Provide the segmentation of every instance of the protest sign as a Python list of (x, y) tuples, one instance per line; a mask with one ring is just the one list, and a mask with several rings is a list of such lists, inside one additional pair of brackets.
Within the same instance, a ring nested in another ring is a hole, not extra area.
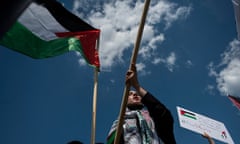
[(191, 111), (178, 106), (177, 105), (177, 109), (180, 126), (189, 130), (202, 134), (205, 132), (210, 136), (213, 138), (229, 144), (234, 144), (234, 143), (228, 131), (223, 123), (215, 120), (208, 117)]

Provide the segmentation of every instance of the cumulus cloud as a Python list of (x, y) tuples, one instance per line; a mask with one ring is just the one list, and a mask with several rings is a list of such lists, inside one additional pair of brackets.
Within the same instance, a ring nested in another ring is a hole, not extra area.
[(208, 67), (209, 69), (209, 76), (212, 76), (216, 78), (217, 88), (223, 96), (224, 95), (230, 94), (232, 95), (239, 96), (240, 98), (240, 41), (236, 40), (232, 40), (234, 41), (231, 41), (228, 47), (225, 52), (221, 55), (221, 62), (215, 66), (213, 62), (210, 63)]
[[(74, 0), (73, 12), (76, 14), (84, 18), (90, 23), (101, 30), (100, 49), (99, 51), (101, 66), (102, 69), (111, 69), (113, 66), (123, 62), (126, 58), (125, 52), (130, 50), (134, 47), (135, 41), (137, 34), (141, 16), (144, 4), (144, 0), (138, 0), (134, 1), (130, 0), (118, 1), (98, 1), (97, 4), (91, 5), (95, 7), (90, 8), (91, 4), (91, 0), (87, 3), (86, 1)], [(163, 31), (169, 28), (177, 20), (186, 18), (190, 13), (192, 7), (179, 6), (175, 3), (167, 1), (161, 1), (153, 0), (151, 3), (144, 28), (141, 44), (141, 48), (139, 50), (139, 55), (144, 62), (151, 62), (158, 65), (160, 59), (162, 59), (171, 72), (173, 70), (173, 66), (176, 60), (173, 52), (167, 59), (160, 58), (157, 51), (159, 51), (160, 45), (165, 39), (164, 33), (158, 32), (161, 31), (157, 26), (159, 24), (165, 25), (165, 29), (161, 30)], [(86, 7), (89, 11), (86, 15)], [(140, 63), (144, 63), (141, 60)], [(84, 8), (81, 7), (84, 5)]]

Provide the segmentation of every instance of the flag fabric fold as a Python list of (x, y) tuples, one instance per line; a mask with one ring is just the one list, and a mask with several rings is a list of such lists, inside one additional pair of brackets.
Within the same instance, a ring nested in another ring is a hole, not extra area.
[(88, 64), (100, 68), (99, 54), (98, 56), (97, 44), (99, 40), (100, 34), (100, 30), (95, 28), (84, 21), (64, 8), (60, 3), (54, 0), (45, 1), (41, 4), (32, 2), (29, 6), (22, 14), (17, 21), (3, 37), (0, 41), (0, 44), (6, 47), (31, 57), (37, 59), (52, 57), (60, 55), (70, 51), (77, 51), (81, 53), (81, 54)]
[(228, 97), (235, 106), (240, 110), (240, 98), (235, 96), (229, 95), (228, 96)]

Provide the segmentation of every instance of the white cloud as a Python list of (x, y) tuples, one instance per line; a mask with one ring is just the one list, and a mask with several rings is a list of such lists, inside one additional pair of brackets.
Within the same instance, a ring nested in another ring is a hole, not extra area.
[(214, 63), (212, 62), (211, 61), (208, 65), (209, 73), (207, 74), (211, 77), (212, 76), (217, 77), (218, 75), (218, 74), (215, 69)]
[(187, 60), (185, 64), (187, 68), (189, 68), (193, 66), (193, 64), (191, 60)]
[(219, 74), (217, 78), (218, 88), (220, 91), (220, 92), (224, 94), (225, 93), (240, 96), (240, 59), (234, 58), (227, 64), (227, 67), (222, 70)]
[[(124, 1), (119, 1), (105, 2), (99, 6), (99, 4), (93, 8), (89, 12), (85, 19), (90, 23), (101, 30), (100, 48), (99, 52), (101, 64), (101, 69), (109, 69), (116, 64), (124, 62), (124, 52), (129, 49), (133, 49), (138, 30), (144, 4), (144, 0), (138, 0), (134, 3), (130, 0), (126, 0)], [(146, 62), (155, 60), (159, 59), (157, 51), (160, 45), (165, 39), (164, 33), (158, 33), (159, 29), (155, 26), (161, 23), (166, 26), (166, 29), (170, 27), (175, 20), (186, 18), (189, 14), (192, 7), (183, 7), (179, 6), (174, 3), (166, 1), (152, 1), (147, 17), (147, 20), (145, 24), (144, 31), (142, 36), (141, 47), (139, 50), (139, 56)], [(81, 9), (83, 5), (88, 8), (91, 5), (87, 5), (86, 1), (75, 0), (73, 8), (74, 8), (74, 12), (78, 15), (83, 15), (83, 13), (80, 13), (76, 10), (80, 9), (84, 12), (85, 8)], [(168, 64), (168, 68), (172, 70), (172, 66), (173, 66), (176, 60), (174, 55), (172, 55), (166, 60), (166, 64)], [(154, 62), (157, 64), (157, 61)]]
[(173, 70), (176, 60), (176, 56), (174, 52), (171, 52), (169, 56), (167, 57), (166, 62), (167, 66), (169, 70), (169, 71), (173, 72)]
[(145, 64), (141, 63), (137, 63), (136, 66), (138, 71), (140, 71), (145, 70), (143, 69), (147, 66)]
[(72, 10), (75, 14), (77, 12), (79, 7), (80, 7), (81, 4), (79, 0), (75, 0), (74, 2), (73, 0), (73, 6)]
[(157, 64), (161, 63), (165, 64), (169, 71), (172, 72), (173, 72), (174, 69), (176, 65), (176, 62), (177, 58), (175, 52), (171, 52), (166, 58), (154, 58), (152, 62), (152, 63), (156, 65)]
[(80, 65), (80, 66), (84, 66), (87, 65), (86, 61), (83, 59), (79, 59), (78, 62)]
[(173, 12), (169, 11), (166, 15), (165, 19), (166, 23), (166, 28), (169, 28), (173, 22), (179, 19), (180, 18), (184, 18), (188, 17), (189, 13), (190, 15), (191, 7), (180, 7), (176, 9), (177, 10)]
[(110, 80), (111, 83), (115, 83), (115, 80), (113, 79)]
[(215, 88), (214, 85), (209, 85), (211, 84), (207, 85), (206, 90), (206, 91), (212, 95), (215, 95), (215, 90), (214, 92)]
[(167, 59), (167, 64), (170, 65), (174, 65), (176, 60), (176, 56), (174, 52), (173, 53), (172, 51)]
[(240, 57), (240, 41), (236, 40), (232, 40), (234, 41), (231, 41), (228, 48), (221, 56), (222, 56), (222, 60), (221, 65), (228, 64), (232, 59), (237, 58), (239, 59)]
[(229, 46), (225, 52), (221, 55), (222, 59), (220, 63), (217, 65), (215, 65), (212, 63), (209, 64), (209, 74), (210, 76), (214, 76), (216, 78), (217, 86), (218, 89), (222, 95), (231, 94), (231, 95), (235, 95), (240, 97), (240, 42), (236, 40), (232, 40), (234, 41), (230, 42)]
[(155, 59), (151, 62), (156, 65), (162, 62), (165, 62), (165, 60), (160, 58), (153, 58)]
[(163, 34), (159, 34), (161, 35), (156, 36), (149, 40), (148, 39), (148, 44), (143, 46), (144, 47), (141, 47), (139, 51), (139, 55), (144, 59), (147, 59), (152, 57), (155, 52), (156, 52), (157, 48), (159, 48), (157, 45), (157, 43), (160, 43), (164, 41), (165, 39)]
[(191, 7), (187, 7), (183, 6), (182, 7), (178, 7), (176, 3), (172, 3), (167, 1), (158, 1), (157, 3), (152, 6), (149, 10), (149, 23), (154, 24), (159, 23), (163, 21), (165, 22), (166, 29), (170, 27), (173, 22), (179, 19), (186, 18), (188, 17), (192, 9)]
[(147, 75), (152, 73), (149, 71), (147, 71), (145, 70), (146, 66), (144, 63), (137, 63), (136, 65), (138, 73), (141, 75)]
[(82, 66), (86, 66), (87, 64), (85, 60), (84, 60), (79, 52), (75, 52), (76, 56), (79, 58), (78, 61), (79, 65)]

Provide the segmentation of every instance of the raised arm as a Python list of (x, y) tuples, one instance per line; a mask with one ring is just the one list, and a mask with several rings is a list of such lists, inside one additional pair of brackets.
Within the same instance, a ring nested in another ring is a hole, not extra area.
[(155, 124), (155, 128), (158, 135), (164, 143), (169, 144), (176, 144), (176, 143), (173, 131), (173, 125), (174, 121), (170, 111), (166, 108), (164, 104), (163, 104), (151, 94), (140, 85), (138, 79), (137, 74), (136, 67), (133, 63), (132, 66), (131, 70), (128, 71), (126, 77), (126, 83), (129, 83), (137, 92), (142, 98), (142, 102), (147, 108), (148, 109), (151, 116), (152, 117)]

